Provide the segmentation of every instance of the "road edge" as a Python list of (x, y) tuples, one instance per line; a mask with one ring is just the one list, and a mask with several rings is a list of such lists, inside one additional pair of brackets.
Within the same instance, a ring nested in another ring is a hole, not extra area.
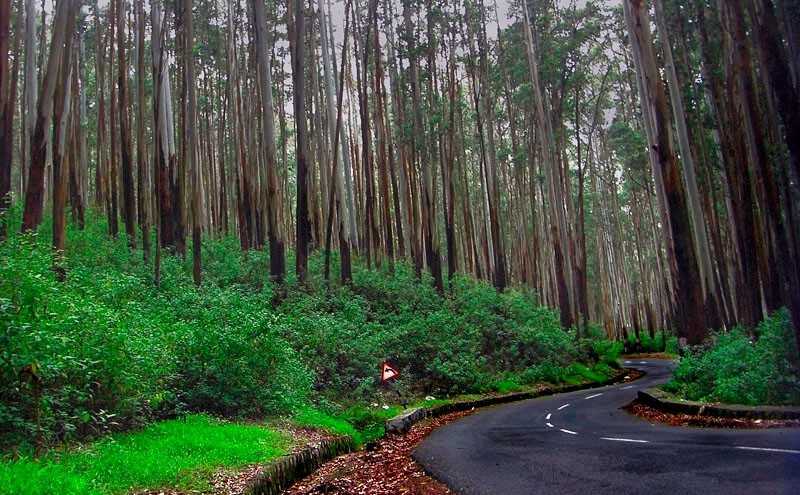
[(339, 456), (354, 451), (356, 447), (354, 440), (347, 435), (321, 441), (318, 445), (307, 447), (295, 453), (287, 455), (265, 465), (263, 469), (244, 491), (245, 495), (277, 495), (297, 481), (310, 475), (327, 462)]
[(738, 418), (783, 420), (800, 419), (800, 407), (786, 406), (754, 406), (719, 404), (713, 404), (675, 399), (667, 392), (656, 387), (638, 391), (638, 400), (644, 404), (665, 413), (682, 414), (723, 418)]
[(631, 368), (622, 368), (613, 376), (605, 380), (597, 382), (589, 382), (581, 384), (552, 387), (547, 387), (542, 389), (481, 398), (473, 400), (468, 400), (409, 410), (385, 422), (386, 434), (402, 434), (406, 432), (415, 424), (427, 418), (436, 417), (451, 413), (525, 400), (588, 389), (606, 386), (624, 381), (633, 372), (640, 374), (637, 379), (645, 375), (644, 371)]

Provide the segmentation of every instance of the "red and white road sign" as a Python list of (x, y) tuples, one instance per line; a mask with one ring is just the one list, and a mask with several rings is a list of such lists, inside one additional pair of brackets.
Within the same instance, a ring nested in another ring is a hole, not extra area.
[(386, 382), (399, 376), (399, 372), (391, 366), (387, 362), (383, 361), (381, 368), (382, 369), (381, 374), (381, 382)]

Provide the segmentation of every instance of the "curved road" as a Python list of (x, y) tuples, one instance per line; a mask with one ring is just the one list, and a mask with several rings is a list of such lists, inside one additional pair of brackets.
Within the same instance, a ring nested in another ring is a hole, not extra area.
[(646, 376), (634, 382), (535, 399), (487, 409), (435, 430), (417, 449), (413, 456), (434, 476), (459, 493), (512, 495), (521, 494), (725, 494), (800, 494), (800, 429), (740, 430), (672, 427), (658, 424), (652, 425), (619, 409), (635, 399), (637, 390), (665, 382), (671, 373), (672, 363), (658, 360), (636, 361), (625, 364), (647, 372)]

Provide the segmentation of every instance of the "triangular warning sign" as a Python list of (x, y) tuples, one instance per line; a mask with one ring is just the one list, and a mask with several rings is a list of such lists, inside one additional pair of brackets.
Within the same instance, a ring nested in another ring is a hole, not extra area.
[(384, 382), (396, 378), (400, 373), (396, 370), (386, 362), (383, 362), (382, 365), (381, 377), (381, 381)]

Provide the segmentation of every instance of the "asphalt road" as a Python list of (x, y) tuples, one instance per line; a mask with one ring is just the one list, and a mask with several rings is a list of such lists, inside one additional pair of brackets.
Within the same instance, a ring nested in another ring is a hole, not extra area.
[(696, 494), (709, 495), (800, 494), (800, 429), (740, 430), (674, 427), (650, 423), (619, 409), (634, 399), (637, 391), (666, 381), (670, 373), (671, 363), (655, 360), (637, 361), (625, 365), (646, 371), (647, 376), (634, 382), (535, 399), (486, 409), (436, 430), (417, 448), (413, 456), (431, 474), (459, 493), (512, 495), (521, 494)]

